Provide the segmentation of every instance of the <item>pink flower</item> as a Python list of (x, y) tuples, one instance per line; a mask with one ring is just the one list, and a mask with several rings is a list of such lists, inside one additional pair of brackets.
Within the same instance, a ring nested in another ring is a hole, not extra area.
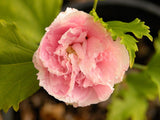
[(38, 49), (35, 53), (33, 57), (33, 62), (35, 66), (39, 71), (38, 76), (39, 81), (40, 79), (40, 85), (51, 95), (60, 100), (75, 106), (85, 106), (107, 100), (113, 92), (114, 88), (114, 84), (119, 83), (122, 79), (126, 70), (128, 69), (129, 65), (129, 56), (127, 51), (124, 45), (120, 44), (120, 40), (118, 39), (114, 42), (110, 35), (110, 34), (99, 22), (95, 22), (92, 16), (84, 12), (76, 10), (77, 9), (67, 8), (66, 12), (61, 12), (54, 21), (47, 29)]

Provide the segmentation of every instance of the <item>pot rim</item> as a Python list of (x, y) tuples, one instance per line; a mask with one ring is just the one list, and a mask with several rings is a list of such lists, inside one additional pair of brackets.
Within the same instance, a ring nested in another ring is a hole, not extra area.
[[(120, 5), (126, 7), (124, 6), (128, 7), (128, 6), (144, 10), (153, 14), (158, 15), (156, 16), (160, 17), (160, 6), (157, 5), (153, 3), (147, 1), (139, 0), (105, 0), (103, 1), (99, 1), (97, 6), (100, 6), (105, 4), (108, 5)], [(63, 11), (68, 7), (70, 7), (80, 9), (91, 7), (93, 6), (93, 1), (89, 1), (89, 2), (76, 3), (72, 3), (67, 5), (62, 8), (62, 12)]]

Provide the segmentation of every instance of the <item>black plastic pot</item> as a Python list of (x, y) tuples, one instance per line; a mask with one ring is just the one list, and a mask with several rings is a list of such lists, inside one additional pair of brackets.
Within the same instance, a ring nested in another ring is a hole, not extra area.
[[(130, 22), (136, 18), (138, 18), (146, 22), (144, 23), (150, 27), (151, 34), (153, 37), (153, 38), (157, 37), (158, 33), (158, 32), (160, 29), (160, 6), (157, 5), (159, 4), (156, 4), (141, 0), (103, 0), (105, 1), (100, 1), (99, 0), (98, 5), (96, 10), (100, 18), (101, 17), (102, 17), (104, 21), (118, 20), (126, 22)], [(152, 43), (144, 37), (138, 44), (140, 53), (139, 51), (137, 54), (136, 62), (143, 64), (147, 64), (148, 61), (154, 52), (153, 43)], [(79, 9), (80, 10), (84, 10), (82, 11), (88, 12), (92, 9), (93, 3), (94, 2), (86, 2), (88, 3), (83, 3), (73, 4), (67, 5), (67, 6)], [(65, 10), (65, 7), (62, 9)]]

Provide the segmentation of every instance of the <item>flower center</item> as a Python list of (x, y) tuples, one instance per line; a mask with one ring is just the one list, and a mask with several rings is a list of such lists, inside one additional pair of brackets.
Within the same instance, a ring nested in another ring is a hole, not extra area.
[(68, 48), (66, 50), (67, 54), (73, 54), (71, 53), (76, 54), (75, 50), (70, 46), (68, 46)]

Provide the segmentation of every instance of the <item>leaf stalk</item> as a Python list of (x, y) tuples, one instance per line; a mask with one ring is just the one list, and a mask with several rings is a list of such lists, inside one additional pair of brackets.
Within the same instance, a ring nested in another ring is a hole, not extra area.
[(138, 69), (141, 70), (146, 70), (147, 68), (147, 66), (145, 65), (137, 64), (135, 63), (132, 68)]

